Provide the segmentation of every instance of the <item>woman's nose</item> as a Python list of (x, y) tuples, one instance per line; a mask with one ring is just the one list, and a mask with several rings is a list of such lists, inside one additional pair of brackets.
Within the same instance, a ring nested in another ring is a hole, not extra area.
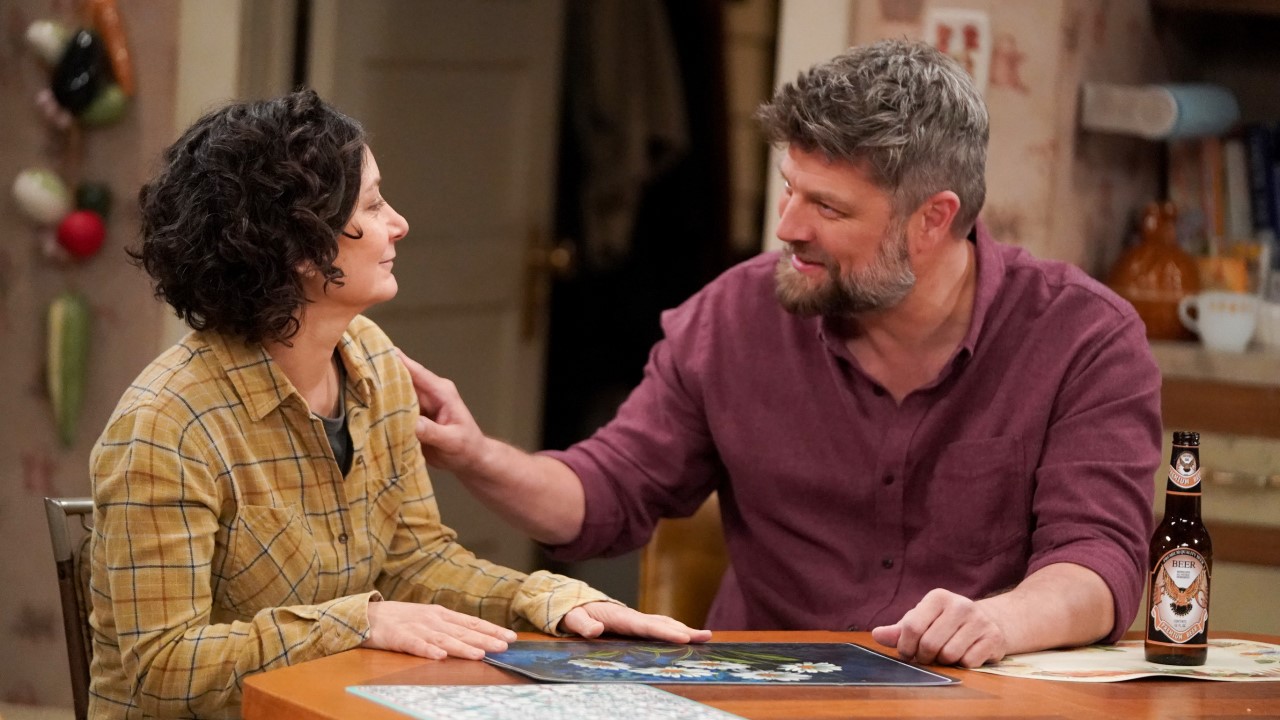
[(391, 208), (391, 211), (394, 215), (392, 226), (393, 230), (392, 241), (398, 241), (408, 234), (409, 226), (406, 218)]

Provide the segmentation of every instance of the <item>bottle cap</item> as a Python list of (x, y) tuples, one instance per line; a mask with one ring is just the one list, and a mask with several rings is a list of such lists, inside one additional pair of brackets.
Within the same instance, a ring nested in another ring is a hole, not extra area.
[(1192, 431), (1174, 431), (1172, 444), (1182, 446), (1199, 446), (1199, 433)]

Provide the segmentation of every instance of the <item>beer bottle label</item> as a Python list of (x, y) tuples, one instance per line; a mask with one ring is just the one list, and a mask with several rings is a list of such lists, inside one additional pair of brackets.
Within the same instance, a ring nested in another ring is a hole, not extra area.
[(1168, 477), (1169, 481), (1182, 490), (1198, 489), (1201, 481), (1201, 474), (1197, 456), (1190, 451), (1184, 450), (1178, 453), (1170, 467)]
[(1203, 556), (1191, 548), (1181, 547), (1167, 552), (1154, 567), (1151, 577), (1151, 616), (1149, 625), (1148, 640), (1184, 645), (1206, 645), (1205, 631), (1208, 619), (1209, 585), (1210, 579)]

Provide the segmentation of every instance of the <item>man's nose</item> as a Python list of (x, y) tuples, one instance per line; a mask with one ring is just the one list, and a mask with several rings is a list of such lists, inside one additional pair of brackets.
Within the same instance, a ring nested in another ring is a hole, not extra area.
[(793, 197), (783, 197), (779, 204), (779, 221), (775, 229), (775, 234), (780, 241), (787, 242), (804, 242), (812, 239), (811, 229), (804, 215), (802, 204)]

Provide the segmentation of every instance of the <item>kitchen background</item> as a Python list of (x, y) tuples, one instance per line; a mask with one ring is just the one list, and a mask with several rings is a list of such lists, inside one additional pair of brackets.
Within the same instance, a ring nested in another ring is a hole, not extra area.
[[(658, 315), (726, 264), (772, 244), (772, 200), (776, 193), (768, 150), (755, 134), (750, 112), (780, 78), (848, 46), (887, 36), (928, 37), (927, 24), (954, 11), (981, 13), (988, 53), (972, 58), (984, 76), (993, 125), (985, 219), (997, 237), (1043, 256), (1067, 260), (1102, 278), (1135, 238), (1138, 211), (1161, 193), (1163, 143), (1080, 130), (1077, 121), (1080, 86), (1087, 81), (1136, 83), (1205, 78), (1232, 84), (1247, 119), (1276, 121), (1280, 111), (1259, 98), (1273, 95), (1278, 3), (1117, 0), (703, 0), (649, 4), (671, 26), (654, 41), (666, 49), (678, 114), (671, 161), (647, 168), (640, 180), (630, 245), (613, 263), (593, 264), (580, 248), (571, 274), (493, 296), (513, 299), (512, 313), (494, 318), (492, 334), (443, 322), (428, 345), (413, 328), (419, 314), (465, 315), (469, 308), (390, 309), (379, 319), (405, 347), (455, 378), (485, 427), (528, 446), (571, 442), (607, 416), (640, 369)], [(115, 196), (101, 252), (79, 263), (52, 262), (44, 250), (46, 238), (23, 217), (6, 190), (0, 208), (7, 229), (0, 250), (0, 412), (0, 701), (12, 706), (71, 705), (58, 596), (41, 497), (86, 495), (89, 449), (128, 381), (180, 332), (122, 252), (137, 234), (133, 199), (159, 153), (201, 110), (229, 97), (274, 94), (290, 87), (300, 64), (309, 81), (389, 140), (402, 111), (430, 116), (432, 107), (390, 108), (328, 75), (344, 56), (325, 37), (376, 49), (381, 38), (351, 31), (338, 2), (251, 0), (118, 0), (138, 90), (117, 123), (84, 130), (76, 142), (49, 128), (31, 99), (50, 83), (50, 73), (29, 50), (23, 36), (32, 20), (51, 17), (75, 25), (84, 7), (73, 0), (0, 0), (0, 176), (7, 184), (24, 169), (38, 165), (106, 183)], [(1277, 368), (1280, 355), (1255, 348), (1232, 358), (1203, 352), (1192, 342), (1154, 343), (1169, 387), (1180, 392), (1178, 423), (1202, 430), (1203, 462), (1214, 474), (1206, 492), (1206, 515), (1219, 547), (1214, 587), (1215, 629), (1280, 633), (1274, 599), (1280, 591), (1280, 465)], [(93, 317), (84, 403), (69, 447), (59, 440), (46, 389), (46, 311), (52, 299), (69, 288), (87, 297)], [(445, 518), (476, 552), (527, 568), (544, 563), (524, 540), (504, 528), (443, 476), (435, 476)], [(558, 148), (559, 181), (545, 176), (549, 202), (532, 253), (580, 239), (570, 196), (583, 191), (582, 150), (552, 119), (543, 146)], [(533, 368), (542, 380), (526, 400), (504, 404), (502, 391), (487, 395), (477, 365), (440, 347), (483, 343), (505, 331), (516, 339), (527, 326), (537, 328), (537, 341), (494, 345), (492, 363)], [(426, 246), (440, 230), (495, 211), (484, 204), (444, 208), (425, 204), (408, 215)], [(634, 556), (571, 567), (626, 601), (635, 597)], [(383, 165), (388, 185), (412, 204), (434, 187), (414, 188), (415, 162), (439, 157), (425, 152)], [(469, 6), (496, 19), (544, 4), (571, 19), (586, 0), (474, 1)], [(1238, 52), (1200, 42), (1196, 34), (1246, 33)], [(673, 286), (659, 283), (673, 256), (693, 258)], [(592, 329), (620, 313), (629, 332), (602, 335)], [(388, 19), (416, 11), (411, 3), (379, 2)], [(399, 68), (394, 61), (374, 57), (372, 68)], [(457, 267), (426, 255), (423, 267)], [(582, 311), (592, 304), (614, 310), (614, 316)], [(523, 319), (532, 304), (551, 316)], [(422, 285), (450, 288), (446, 277)], [(412, 290), (405, 302), (428, 303)], [(296, 39), (311, 42), (295, 55)], [(597, 361), (574, 366), (573, 356)]]

